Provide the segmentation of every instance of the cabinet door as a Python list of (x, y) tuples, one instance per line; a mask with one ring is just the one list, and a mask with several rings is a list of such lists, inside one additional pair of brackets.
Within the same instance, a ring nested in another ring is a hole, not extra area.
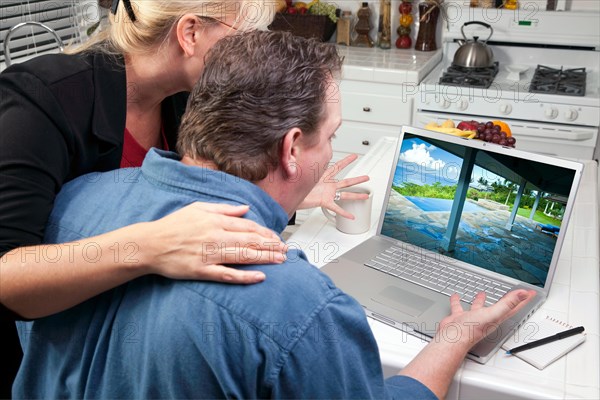
[(397, 136), (401, 130), (400, 126), (373, 124), (362, 123), (350, 121), (344, 121), (336, 133), (336, 137), (333, 141), (333, 148), (334, 152), (364, 154), (381, 138), (385, 136)]

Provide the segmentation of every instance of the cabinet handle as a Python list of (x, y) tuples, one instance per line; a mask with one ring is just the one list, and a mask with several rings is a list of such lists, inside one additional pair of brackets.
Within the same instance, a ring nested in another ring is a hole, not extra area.
[(363, 107), (363, 111), (366, 112), (371, 112), (371, 108), (369, 107), (365, 107), (367, 106)]
[(367, 140), (363, 140), (362, 143), (363, 145), (367, 146), (371, 143)]

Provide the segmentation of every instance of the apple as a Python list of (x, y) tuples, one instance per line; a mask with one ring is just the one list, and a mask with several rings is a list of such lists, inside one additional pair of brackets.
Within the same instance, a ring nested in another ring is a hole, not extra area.
[(307, 14), (308, 9), (304, 7), (303, 7), (299, 9), (298, 8), (298, 13), (302, 15)]
[(289, 8), (288, 6), (287, 13), (290, 14), (296, 14), (298, 10), (295, 7), (291, 6)]
[(412, 11), (412, 5), (410, 1), (402, 1), (399, 7), (399, 10), (401, 14), (410, 14)]
[(462, 130), (477, 131), (478, 123), (475, 121), (461, 121), (457, 126), (458, 129)]

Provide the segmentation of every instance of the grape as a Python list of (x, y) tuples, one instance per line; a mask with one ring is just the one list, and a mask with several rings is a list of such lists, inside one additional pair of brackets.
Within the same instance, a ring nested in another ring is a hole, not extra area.
[(480, 134), (484, 132), (485, 130), (485, 125), (481, 124), (477, 126), (477, 132)]
[(486, 128), (490, 129), (495, 125), (490, 121), (488, 121), (486, 124)]
[(516, 143), (516, 139), (513, 137), (508, 137), (507, 140), (508, 144), (512, 146)]
[(507, 140), (503, 138), (502, 137), (498, 143), (499, 144), (503, 146), (507, 146), (508, 144)]
[(507, 138), (507, 136), (506, 132), (502, 131), (500, 131), (500, 135), (502, 139)]
[(484, 132), (486, 135), (491, 134), (493, 134), (492, 130), (488, 128), (487, 127), (484, 131)]
[(494, 134), (491, 141), (496, 144), (500, 142), (500, 135), (496, 134)]
[(492, 133), (485, 133), (485, 139), (483, 139), (487, 142), (491, 142), (493, 136)]
[(335, 23), (337, 22), (336, 9), (335, 5), (322, 2), (317, 2), (312, 5), (309, 9), (310, 14), (319, 15), (323, 15), (327, 16)]
[(493, 128), (499, 132), (501, 131), (501, 127), (498, 125), (493, 125)]

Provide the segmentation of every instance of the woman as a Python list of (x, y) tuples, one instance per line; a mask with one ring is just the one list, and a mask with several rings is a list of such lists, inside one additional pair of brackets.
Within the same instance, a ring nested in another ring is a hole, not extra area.
[[(146, 151), (152, 147), (173, 149), (180, 117), (185, 106), (187, 94), (202, 72), (204, 55), (218, 39), (235, 32), (267, 27), (274, 14), (272, 1), (146, 0), (142, 1), (114, 0), (110, 28), (70, 55), (48, 55), (9, 68), (0, 75), (0, 193), (2, 200), (0, 204), (0, 299), (5, 319), (43, 317), (66, 309), (102, 292), (145, 274), (158, 274), (177, 279), (199, 279), (238, 283), (256, 283), (265, 279), (262, 273), (223, 267), (224, 263), (277, 263), (284, 259), (285, 247), (272, 232), (241, 218), (248, 208), (195, 203), (160, 220), (131, 226), (96, 237), (58, 246), (40, 245), (55, 196), (65, 182), (87, 173), (140, 165)], [(335, 190), (367, 180), (362, 177), (333, 183), (323, 182), (306, 202), (307, 207), (321, 205), (346, 215), (333, 201)], [(130, 170), (115, 171), (115, 179), (135, 179)], [(339, 170), (354, 160), (348, 158), (334, 167)]]

